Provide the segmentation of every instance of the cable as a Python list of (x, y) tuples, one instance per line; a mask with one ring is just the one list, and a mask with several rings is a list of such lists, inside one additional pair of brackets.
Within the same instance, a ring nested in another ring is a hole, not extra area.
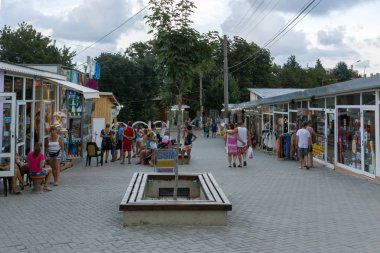
[[(234, 65), (228, 68), (230, 69), (234, 68), (244, 63), (249, 60), (253, 57), (258, 53), (264, 49), (274, 41), (278, 42), (277, 38), (281, 36), (289, 27), (290, 26), (311, 6), (316, 0), (310, 0), (307, 4), (303, 6), (299, 12), (290, 20), (286, 23), (285, 27), (279, 30), (269, 41), (265, 43), (261, 50), (259, 50), (255, 53), (245, 59)], [(291, 31), (290, 30), (295, 27), (293, 26), (287, 31)], [(232, 73), (236, 71), (241, 68), (239, 68), (231, 72)], [(305, 16), (309, 13), (310, 12), (308, 12)], [(317, 6), (319, 4), (318, 2)], [(296, 25), (298, 23), (297, 21)], [(246, 65), (245, 63), (244, 67)]]
[[(248, 33), (245, 33), (243, 37), (245, 37), (255, 29), (269, 14), (273, 12), (273, 11), (277, 6), (279, 4), (280, 0), (277, 0), (277, 1), (267, 13), (265, 14), (264, 15), (257, 23), (252, 26), (253, 27), (246, 32)], [(269, 7), (269, 6), (270, 5), (266, 6)]]
[(101, 38), (96, 41), (79, 52), (75, 55), (77, 56), (85, 51), (94, 45), (108, 36), (131, 20), (139, 14), (148, 8), (149, 4), (147, 5), (141, 9), (136, 13), (132, 16), (126, 20), (121, 24), (105, 35), (101, 37)]
[[(254, 22), (254, 21), (256, 18), (255, 14), (256, 14), (264, 3), (266, 1), (262, 0), (259, 4), (255, 9), (253, 13), (252, 13), (250, 18), (249, 19), (249, 20), (246, 25), (242, 26), (240, 30), (236, 33), (238, 34), (242, 32), (242, 31), (246, 29), (247, 25), (249, 25), (249, 23)], [(251, 21), (252, 16), (253, 18)]]

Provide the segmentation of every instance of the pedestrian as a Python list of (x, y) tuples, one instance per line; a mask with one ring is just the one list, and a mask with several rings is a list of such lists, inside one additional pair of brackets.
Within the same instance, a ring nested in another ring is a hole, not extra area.
[(250, 142), (249, 134), (247, 129), (242, 121), (241, 120), (238, 124), (237, 131), (239, 136), (242, 140), (245, 143), (239, 142), (237, 144), (237, 150), (239, 163), (238, 167), (247, 166), (247, 152)]
[(310, 134), (311, 138), (311, 144), (309, 148), (308, 159), (308, 165), (312, 168), (314, 167), (313, 160), (313, 154), (312, 150), (313, 152), (312, 145), (313, 137), (317, 135), (316, 134), (312, 126), (311, 121), (308, 121), (308, 126), (307, 124), (306, 130), (308, 130)]
[(151, 153), (152, 155), (149, 163), (150, 163), (151, 166), (154, 166), (157, 152), (158, 145), (160, 141), (160, 135), (157, 133), (156, 126), (153, 124), (152, 123), (151, 130), (149, 137)]
[[(117, 143), (116, 134), (113, 134), (111, 137), (111, 162), (117, 161), (116, 160), (117, 153), (116, 151), (116, 147)], [(114, 125), (112, 128), (112, 132), (116, 133), (116, 130)]]
[(122, 123), (119, 123), (116, 135), (117, 142), (116, 147), (116, 160), (121, 160), (122, 154), (122, 149), (123, 135), (123, 131), (124, 129)]
[(132, 144), (133, 139), (135, 139), (135, 133), (133, 128), (132, 127), (132, 122), (130, 121), (128, 121), (127, 126), (124, 130), (123, 133), (123, 141), (122, 150), (123, 148), (122, 156), (122, 160), (121, 164), (125, 164), (125, 157), (127, 151), (128, 153), (128, 164), (131, 164), (131, 160)]
[(139, 156), (141, 151), (142, 144), (143, 138), (143, 132), (140, 125), (138, 125), (137, 124), (135, 133), (136, 135), (136, 156)]
[(214, 119), (212, 125), (211, 123), (212, 138), (216, 138), (217, 126), (216, 122), (215, 121)]
[(210, 126), (208, 122), (206, 121), (204, 124), (203, 129), (204, 127), (204, 138), (209, 138), (209, 130)]
[(190, 163), (191, 155), (192, 144), (197, 138), (197, 136), (193, 134), (191, 125), (189, 125), (185, 130), (182, 137), (183, 137), (184, 141), (184, 146), (182, 150), (181, 148), (181, 163), (184, 164), (184, 156), (186, 152), (188, 158), (187, 163), (188, 164)]
[(112, 148), (112, 142), (111, 138), (114, 133), (110, 128), (110, 123), (106, 123), (105, 129), (101, 130), (101, 132), (100, 137), (102, 138), (101, 149), (102, 147), (102, 152), (104, 152), (105, 156), (105, 164), (106, 162), (107, 164), (110, 151)]
[(45, 160), (44, 156), (41, 152), (41, 144), (37, 142), (36, 142), (34, 146), (34, 150), (28, 153), (28, 160), (29, 170), (30, 176), (44, 176), (44, 185), (43, 190), (46, 191), (52, 191), (49, 187), (50, 178), (52, 173), (52, 169), (50, 168), (44, 168)]
[(226, 131), (226, 137), (227, 149), (229, 166), (230, 168), (233, 161), (233, 167), (236, 167), (237, 151), (237, 144), (238, 140), (244, 144), (245, 146), (245, 144), (241, 138), (240, 138), (238, 133), (235, 129), (235, 127), (233, 123), (232, 123), (229, 125), (230, 129)]
[(56, 125), (54, 125), (50, 127), (51, 134), (50, 132), (50, 134), (48, 146), (48, 152), (50, 163), (52, 170), (54, 181), (54, 186), (58, 186), (59, 182), (60, 170), (60, 164), (64, 147), (62, 138), (58, 135), (58, 129)]
[(308, 124), (308, 122), (303, 122), (302, 124), (302, 128), (297, 131), (296, 136), (296, 141), (298, 148), (298, 153), (300, 161), (300, 167), (298, 168), (302, 169), (304, 166), (306, 169), (310, 169), (307, 163), (307, 159), (309, 151), (309, 147), (311, 146), (311, 137), (310, 133), (306, 128)]

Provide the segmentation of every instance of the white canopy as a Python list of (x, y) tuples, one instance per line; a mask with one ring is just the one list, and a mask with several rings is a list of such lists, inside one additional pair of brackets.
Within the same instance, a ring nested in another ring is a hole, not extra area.
[[(171, 108), (172, 111), (179, 110), (179, 106), (177, 105), (173, 105)], [(182, 110), (187, 109), (189, 109), (191, 107), (187, 105), (182, 105), (181, 108)]]
[(78, 84), (63, 80), (60, 80), (52, 78), (48, 78), (48, 79), (61, 85), (68, 89), (76, 91), (82, 93), (85, 99), (88, 99), (99, 98), (99, 91), (83, 86)]

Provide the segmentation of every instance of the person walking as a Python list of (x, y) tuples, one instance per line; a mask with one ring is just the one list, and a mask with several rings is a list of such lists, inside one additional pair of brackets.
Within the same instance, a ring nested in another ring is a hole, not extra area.
[(123, 135), (123, 131), (124, 129), (122, 123), (119, 123), (118, 126), (116, 136), (117, 143), (116, 144), (116, 154), (114, 159), (119, 160), (121, 160), (122, 156), (122, 149)]
[(184, 164), (184, 157), (185, 153), (187, 154), (188, 158), (186, 165), (190, 163), (191, 155), (192, 144), (197, 138), (197, 136), (193, 134), (191, 125), (189, 125), (185, 130), (182, 137), (183, 137), (184, 141), (184, 147), (181, 151), (181, 164)]
[[(229, 125), (230, 129), (226, 131), (226, 137), (227, 149), (229, 166), (230, 168), (232, 164), (234, 168), (235, 166), (236, 168), (237, 150), (237, 144), (238, 140), (244, 144), (245, 146), (245, 144), (241, 138), (240, 138), (238, 133), (235, 129), (234, 123), (233, 125), (232, 123)], [(233, 164), (230, 163), (234, 162), (233, 163)]]
[(313, 152), (312, 145), (313, 137), (317, 135), (316, 134), (312, 126), (311, 121), (308, 121), (308, 123), (306, 129), (307, 130), (309, 131), (311, 138), (311, 143), (309, 148), (308, 159), (308, 167), (309, 165), (312, 169), (314, 167), (313, 160), (313, 155), (312, 150)]
[(237, 145), (237, 151), (239, 163), (238, 167), (247, 166), (247, 152), (250, 142), (249, 134), (247, 129), (242, 121), (240, 121), (237, 128), (238, 136), (242, 139), (243, 143), (242, 142), (238, 142)]
[(102, 130), (100, 136), (102, 139), (101, 147), (103, 153), (105, 150), (105, 163), (107, 163), (108, 162), (108, 158), (110, 151), (112, 148), (112, 143), (111, 138), (114, 133), (110, 128), (110, 123), (107, 123), (105, 127), (106, 128)]
[(215, 121), (215, 119), (211, 125), (212, 137), (212, 138), (216, 138), (217, 129), (217, 125)]
[(122, 150), (123, 148), (122, 156), (122, 160), (121, 164), (125, 164), (125, 157), (127, 151), (128, 153), (128, 164), (131, 164), (131, 157), (132, 147), (132, 143), (135, 138), (135, 132), (133, 128), (132, 127), (132, 122), (130, 121), (128, 121), (127, 126), (124, 130), (123, 135), (123, 145)]
[(310, 133), (306, 128), (308, 124), (307, 122), (303, 122), (302, 124), (302, 128), (297, 131), (296, 136), (296, 143), (298, 147), (298, 153), (300, 161), (300, 167), (298, 168), (302, 169), (304, 166), (306, 169), (310, 169), (307, 163), (307, 159), (309, 151), (309, 147), (311, 147), (311, 137)]
[(54, 181), (54, 186), (58, 186), (59, 184), (60, 168), (60, 164), (63, 151), (64, 150), (63, 141), (58, 134), (58, 130), (57, 126), (53, 125), (52, 127), (51, 125), (50, 132), (51, 130), (48, 146), (48, 152), (50, 163), (52, 170)]

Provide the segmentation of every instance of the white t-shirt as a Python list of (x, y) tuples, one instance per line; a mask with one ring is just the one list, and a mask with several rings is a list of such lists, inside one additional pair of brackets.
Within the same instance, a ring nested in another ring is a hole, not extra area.
[[(244, 127), (238, 127), (238, 132), (239, 136), (243, 141), (247, 146), (247, 142), (248, 144), (247, 140), (248, 136), (247, 135), (247, 129)], [(244, 147), (245, 145), (239, 141), (237, 143), (237, 147)]]
[(299, 139), (298, 140), (298, 147), (301, 148), (308, 148), (309, 145), (308, 138), (311, 138), (310, 132), (308, 130), (301, 128), (303, 129), (299, 129), (296, 134), (297, 135)]

